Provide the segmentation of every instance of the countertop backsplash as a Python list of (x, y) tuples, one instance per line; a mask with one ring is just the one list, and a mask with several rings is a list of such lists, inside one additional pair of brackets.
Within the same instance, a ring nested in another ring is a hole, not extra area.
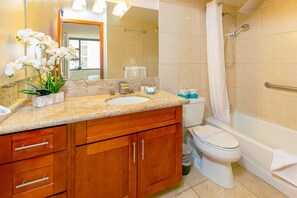
[(130, 88), (134, 89), (134, 91), (140, 91), (141, 84), (142, 85), (156, 85), (158, 89), (159, 87), (159, 78), (157, 77), (146, 77), (148, 78), (134, 79), (111, 79), (90, 81), (86, 80), (72, 81), (67, 81), (63, 87), (60, 90), (65, 92), (65, 96), (66, 98), (73, 97), (88, 96), (93, 95), (103, 94), (107, 94), (110, 92), (109, 91), (113, 90), (117, 93), (119, 90), (119, 82), (126, 82), (129, 84)]

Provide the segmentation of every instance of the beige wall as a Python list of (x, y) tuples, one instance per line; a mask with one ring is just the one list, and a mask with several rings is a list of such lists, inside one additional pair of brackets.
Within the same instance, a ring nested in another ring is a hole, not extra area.
[(16, 38), (17, 30), (25, 28), (24, 7), (23, 0), (16, 0), (12, 1), (0, 0), (0, 16), (1, 20), (0, 35), (0, 87), (11, 82), (23, 79), (25, 78), (24, 72), (21, 72), (17, 75), (12, 78), (8, 78), (4, 73), (4, 69), (6, 64), (13, 61), (19, 57), (24, 54), (24, 48), (23, 44), (19, 43)]
[(237, 110), (243, 112), (254, 115), (267, 120), (292, 128), (297, 129), (297, 94), (292, 92), (268, 89), (264, 87), (264, 82), (268, 81), (277, 84), (297, 86), (297, 0), (266, 0), (256, 11), (249, 15), (242, 15), (238, 17), (238, 25), (245, 23), (250, 23), (251, 29), (241, 34), (237, 40), (237, 53), (236, 90)]
[(199, 94), (207, 99), (206, 114), (210, 115), (209, 94), (207, 71), (206, 42), (205, 17), (205, 1), (203, 0), (196, 1), (190, 0), (181, 1), (175, 0), (160, 0), (159, 9), (159, 70), (160, 84), (161, 88), (170, 92), (176, 94), (180, 88), (194, 88), (199, 90)]
[[(158, 76), (158, 32), (156, 31), (158, 24), (135, 19), (128, 19), (122, 18), (112, 15), (112, 9), (114, 8), (109, 6), (107, 14), (108, 14), (107, 29), (108, 34), (107, 43), (107, 60), (108, 64), (107, 71), (107, 78), (123, 78), (124, 76), (123, 68), (127, 66), (147, 66), (147, 76), (149, 77)], [(124, 28), (137, 29), (143, 29), (147, 32), (145, 33), (134, 31), (123, 31)]]
[(51, 36), (54, 40), (56, 40), (57, 32), (57, 27), (58, 9), (60, 8), (71, 7), (71, 3), (70, 1), (66, 2), (56, 1), (45, 1), (29, 0), (28, 7), (28, 27), (33, 29), (33, 31), (43, 32), (44, 33)]

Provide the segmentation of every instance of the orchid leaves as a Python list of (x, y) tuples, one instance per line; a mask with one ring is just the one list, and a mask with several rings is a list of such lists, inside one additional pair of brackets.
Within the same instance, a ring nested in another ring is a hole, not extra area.
[(25, 94), (32, 95), (42, 96), (51, 94), (52, 93), (58, 93), (58, 92), (60, 89), (65, 83), (64, 79), (60, 76), (61, 77), (51, 77), (49, 74), (47, 77), (47, 80), (44, 80), (40, 83), (47, 89), (40, 89), (36, 86), (32, 84), (28, 83), (26, 84), (33, 88), (31, 90), (27, 89), (25, 90), (21, 90), (20, 92)]

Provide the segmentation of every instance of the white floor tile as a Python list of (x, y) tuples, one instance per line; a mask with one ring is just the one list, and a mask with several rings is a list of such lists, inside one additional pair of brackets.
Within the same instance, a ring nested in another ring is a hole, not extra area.
[(173, 198), (199, 198), (199, 197), (195, 192), (193, 189), (189, 189), (172, 197)]
[(214, 183), (209, 180), (206, 181), (198, 185), (193, 188), (198, 195), (202, 198), (257, 198), (254, 194), (249, 191), (243, 186), (239, 183), (240, 182), (235, 181), (235, 187), (232, 189), (227, 189), (220, 186)]
[(190, 187), (184, 180), (183, 178), (183, 181), (177, 184), (163, 190), (148, 197), (149, 198), (171, 198), (176, 195), (188, 189), (190, 189)]
[(240, 166), (237, 167), (233, 169), (235, 179), (248, 189), (250, 191), (256, 195), (260, 198), (285, 198), (286, 196), (267, 183), (262, 180), (250, 172)]
[(191, 170), (189, 174), (185, 176), (184, 177), (185, 180), (191, 187), (196, 186), (196, 185), (201, 183), (207, 180), (208, 179), (204, 176), (202, 174), (195, 165), (193, 165)]

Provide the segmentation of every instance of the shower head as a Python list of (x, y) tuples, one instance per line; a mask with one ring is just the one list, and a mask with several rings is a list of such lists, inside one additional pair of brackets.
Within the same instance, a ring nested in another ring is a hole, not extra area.
[(222, 16), (224, 17), (226, 15), (230, 15), (230, 13), (228, 12), (222, 12)]
[(228, 16), (233, 18), (237, 17), (233, 14), (228, 12), (222, 12), (222, 17), (224, 17), (228, 15)]
[(238, 36), (241, 31), (247, 31), (250, 27), (250, 25), (248, 24), (244, 24), (240, 26), (232, 32), (227, 33), (227, 36), (234, 38)]

